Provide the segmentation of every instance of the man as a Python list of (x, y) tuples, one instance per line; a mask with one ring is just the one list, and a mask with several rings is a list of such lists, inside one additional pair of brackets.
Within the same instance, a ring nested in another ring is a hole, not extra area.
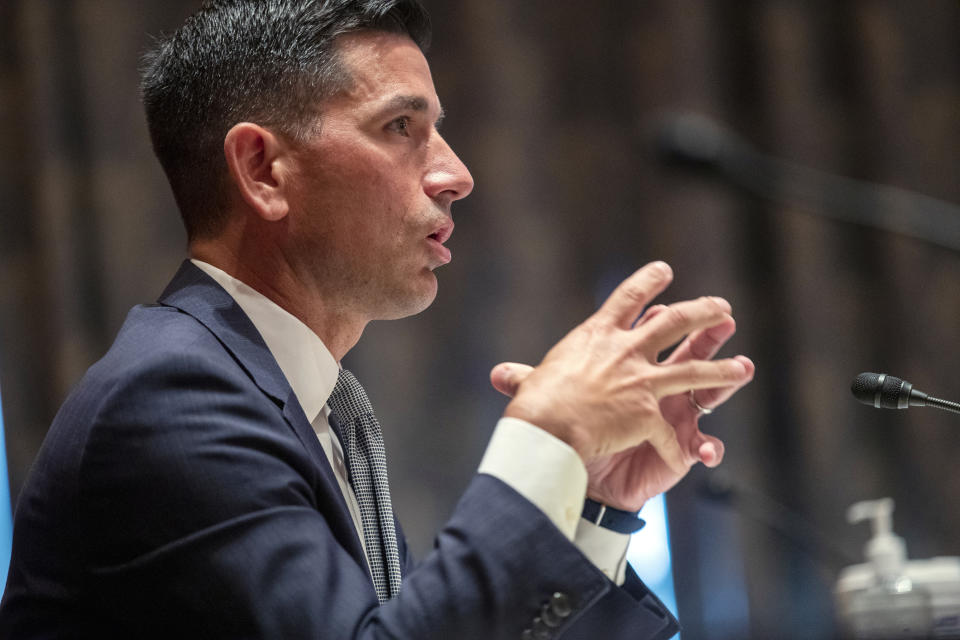
[[(187, 227), (190, 255), (157, 304), (134, 308), (108, 354), (88, 371), (53, 423), (17, 507), (13, 564), (0, 612), (2, 637), (433, 638), (666, 638), (676, 633), (676, 622), (622, 560), (643, 501), (675, 484), (694, 463), (719, 464), (724, 445), (696, 428), (700, 412), (721, 403), (752, 378), (753, 364), (745, 357), (711, 360), (735, 329), (727, 301), (710, 297), (642, 310), (670, 283), (670, 269), (660, 262), (645, 266), (620, 286), (599, 311), (555, 346), (536, 368), (506, 362), (492, 371), (492, 384), (512, 397), (474, 479), (428, 557), (415, 566), (391, 511), (378, 425), (356, 380), (337, 366), (371, 320), (405, 317), (427, 307), (437, 292), (436, 268), (450, 261), (451, 205), (473, 189), (469, 172), (436, 131), (442, 112), (423, 53), (429, 23), (417, 0), (225, 0), (207, 3), (146, 60), (144, 97), (151, 134)], [(657, 362), (658, 353), (682, 339), (667, 361)]]

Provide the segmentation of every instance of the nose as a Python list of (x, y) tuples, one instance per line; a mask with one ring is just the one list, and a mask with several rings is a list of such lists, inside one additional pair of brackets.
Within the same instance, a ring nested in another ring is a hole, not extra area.
[(468, 196), (473, 188), (474, 182), (470, 172), (448, 144), (439, 134), (435, 134), (432, 142), (433, 152), (430, 167), (424, 178), (424, 191), (432, 199), (444, 201), (445, 205)]

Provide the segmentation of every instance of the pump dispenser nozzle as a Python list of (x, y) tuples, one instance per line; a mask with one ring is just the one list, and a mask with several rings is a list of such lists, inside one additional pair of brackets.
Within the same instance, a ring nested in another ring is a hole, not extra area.
[(888, 497), (875, 500), (861, 501), (850, 506), (847, 513), (847, 519), (851, 524), (870, 519), (872, 526), (873, 537), (865, 544), (865, 554), (867, 559), (873, 566), (878, 577), (884, 581), (892, 581), (901, 576), (906, 557), (906, 547), (902, 538), (894, 534), (892, 528), (892, 515), (895, 501)]

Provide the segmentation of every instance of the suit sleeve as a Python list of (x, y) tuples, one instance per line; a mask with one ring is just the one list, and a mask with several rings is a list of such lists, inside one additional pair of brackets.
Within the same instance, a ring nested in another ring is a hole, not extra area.
[(563, 604), (548, 616), (550, 638), (656, 638), (676, 628), (635, 576), (619, 590), (531, 503), (496, 478), (479, 474), (469, 486), (451, 518), (438, 535), (434, 551), (416, 568), (408, 568), (400, 596), (380, 608), (365, 570), (346, 549), (336, 486), (324, 481), (316, 465), (284, 419), (282, 407), (261, 392), (240, 368), (224, 366), (196, 353), (142, 365), (105, 393), (83, 453), (80, 475), (82, 514), (94, 607), (140, 637), (271, 638), (517, 638), (535, 623), (559, 593)]

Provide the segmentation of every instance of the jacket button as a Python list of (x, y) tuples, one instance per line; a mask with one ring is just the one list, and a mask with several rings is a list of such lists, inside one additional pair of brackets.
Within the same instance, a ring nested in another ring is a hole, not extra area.
[(547, 603), (542, 606), (540, 617), (545, 625), (551, 628), (559, 627), (562, 624), (563, 620), (559, 615), (555, 613), (550, 604), (551, 603)]
[(569, 597), (565, 594), (561, 592), (555, 592), (551, 598), (550, 605), (554, 613), (561, 618), (567, 618), (572, 612), (572, 605)]
[(538, 617), (533, 619), (532, 633), (534, 640), (549, 640), (551, 636), (550, 628), (543, 622), (541, 618)]

